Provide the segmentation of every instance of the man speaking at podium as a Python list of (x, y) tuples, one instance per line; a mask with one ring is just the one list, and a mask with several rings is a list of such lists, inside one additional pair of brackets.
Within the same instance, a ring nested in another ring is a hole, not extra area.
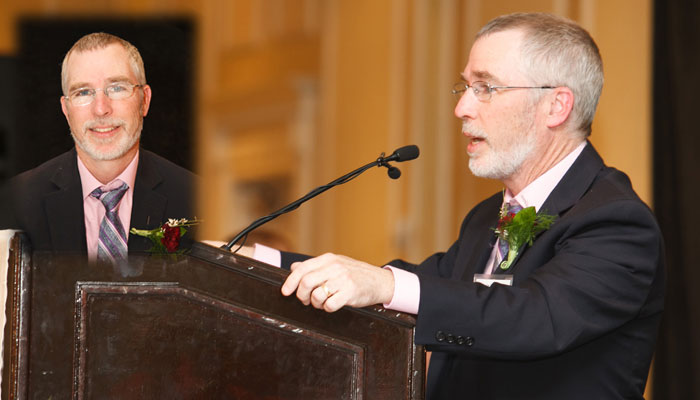
[[(468, 140), (469, 167), (476, 176), (502, 180), (505, 190), (479, 203), (464, 219), (458, 240), (445, 252), (434, 254), (417, 266), (395, 259), (382, 269), (341, 255), (328, 254), (309, 259), (291, 253), (271, 253), (275, 263), (293, 270), (280, 290), (287, 296), (294, 294), (305, 304), (331, 312), (348, 305), (356, 308), (382, 302), (387, 308), (417, 314), (416, 341), (432, 353), (427, 384), (427, 399), (642, 399), (663, 307), (664, 285), (663, 241), (653, 214), (634, 192), (626, 175), (606, 165), (587, 139), (603, 83), (602, 63), (597, 46), (586, 31), (569, 20), (546, 14), (512, 14), (493, 19), (478, 33), (460, 83), (453, 88), (458, 100), (454, 114), (463, 121), (462, 131)], [(267, 260), (266, 248), (256, 247), (255, 258)]]

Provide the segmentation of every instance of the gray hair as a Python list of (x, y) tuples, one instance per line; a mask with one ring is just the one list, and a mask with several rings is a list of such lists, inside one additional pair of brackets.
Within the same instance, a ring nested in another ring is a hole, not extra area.
[(138, 84), (145, 85), (146, 83), (144, 63), (138, 49), (129, 42), (114, 35), (102, 32), (97, 32), (86, 35), (80, 38), (70, 49), (66, 54), (63, 60), (61, 74), (62, 89), (65, 96), (67, 93), (68, 87), (67, 62), (71, 54), (75, 52), (81, 52), (105, 48), (112, 44), (119, 44), (126, 50), (129, 57), (130, 64), (132, 71), (138, 80)]
[(574, 105), (572, 113), (572, 123), (574, 128), (589, 136), (591, 132), (591, 127), (603, 84), (603, 66), (598, 47), (588, 32), (573, 21), (547, 13), (516, 13), (498, 17), (490, 21), (477, 33), (476, 40), (489, 34), (514, 29), (521, 29), (525, 34), (521, 52), (523, 59), (524, 72), (533, 80), (532, 84), (539, 86), (564, 86), (570, 88), (574, 94)]

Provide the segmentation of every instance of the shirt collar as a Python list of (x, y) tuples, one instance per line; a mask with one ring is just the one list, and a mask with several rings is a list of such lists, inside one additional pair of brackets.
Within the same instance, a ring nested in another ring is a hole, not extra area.
[(584, 141), (564, 158), (555, 165), (524, 188), (517, 196), (513, 196), (510, 190), (506, 189), (504, 195), (504, 202), (508, 204), (513, 198), (524, 208), (534, 206), (536, 211), (539, 211), (541, 207), (554, 189), (573, 164), (585, 147), (588, 142)]
[[(81, 182), (83, 198), (87, 198), (96, 188), (103, 186), (103, 185), (88, 169), (78, 155), (78, 168)], [(138, 149), (137, 152), (133, 159), (128, 165), (123, 172), (105, 186), (108, 186), (118, 179), (127, 184), (129, 189), (133, 189), (135, 181), (139, 155)]]

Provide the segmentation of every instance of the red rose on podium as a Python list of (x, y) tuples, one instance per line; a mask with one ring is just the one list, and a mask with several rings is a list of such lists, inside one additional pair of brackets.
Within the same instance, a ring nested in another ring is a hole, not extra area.
[(163, 234), (163, 238), (160, 238), (161, 242), (170, 253), (177, 251), (180, 241), (181, 234), (181, 230), (179, 226), (171, 227), (168, 223), (162, 225)]

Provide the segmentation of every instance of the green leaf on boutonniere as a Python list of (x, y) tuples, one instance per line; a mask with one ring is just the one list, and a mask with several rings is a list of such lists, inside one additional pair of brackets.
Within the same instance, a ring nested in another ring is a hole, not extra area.
[(524, 208), (517, 213), (509, 213), (505, 204), (501, 210), (498, 225), (495, 231), (499, 239), (508, 243), (509, 249), (506, 259), (500, 264), (500, 268), (504, 270), (508, 269), (517, 256), (520, 249), (525, 244), (531, 246), (536, 235), (550, 228), (556, 218), (556, 216), (536, 212), (535, 207), (530, 207)]

